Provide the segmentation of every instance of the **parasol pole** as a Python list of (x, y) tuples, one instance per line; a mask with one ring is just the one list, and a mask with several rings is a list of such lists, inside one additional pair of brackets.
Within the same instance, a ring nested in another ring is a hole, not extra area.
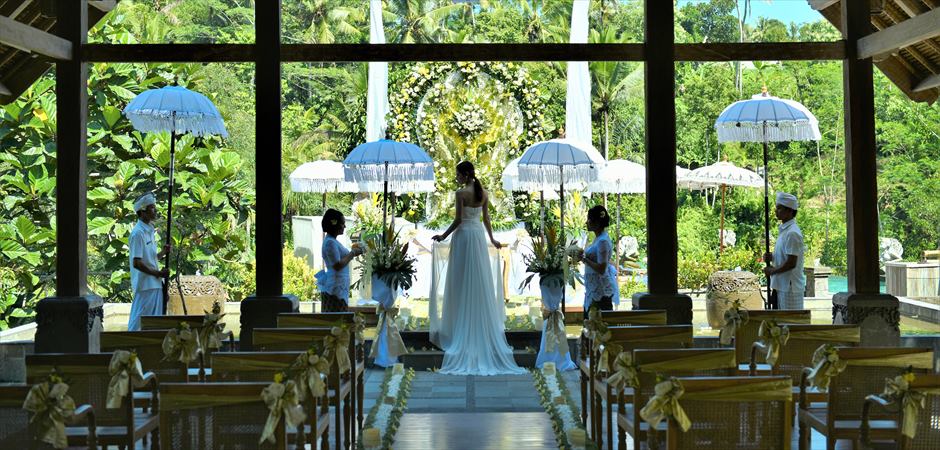
[[(170, 245), (172, 237), (172, 222), (173, 216), (172, 211), (175, 186), (175, 142), (176, 138), (175, 127), (175, 118), (176, 114), (174, 111), (171, 115), (172, 124), (171, 131), (169, 173), (168, 201), (167, 216), (166, 237), (164, 245)], [(166, 316), (168, 312), (168, 307), (170, 283), (169, 273), (164, 279), (163, 292), (163, 312)], [(171, 256), (169, 251), (165, 256), (165, 268), (169, 269), (171, 266)], [(184, 300), (181, 295), (181, 304), (185, 315), (187, 312)]]
[[(564, 175), (563, 170), (564, 166), (560, 164), (559, 166), (560, 176), (560, 222), (562, 243), (566, 244), (566, 238), (564, 234), (565, 229), (564, 212), (565, 214)], [(568, 267), (566, 260), (563, 272), (563, 281), (561, 305), (562, 315), (565, 311), (567, 283), (567, 276), (566, 278)]]
[(725, 200), (726, 186), (727, 185), (723, 184), (720, 186), (721, 190), (721, 204), (720, 227), (720, 257), (723, 252), (724, 242), (724, 226), (725, 204)]
[(540, 217), (540, 231), (543, 238), (544, 238), (544, 233), (545, 211), (545, 205), (544, 190), (540, 190), (540, 212), (539, 210)]
[(618, 249), (621, 236), (620, 226), (621, 216), (621, 194), (618, 188), (618, 192), (616, 195), (617, 219), (616, 230), (617, 239), (617, 243), (615, 247), (617, 254), (617, 259), (616, 257), (618, 267), (617, 268), (619, 272), (620, 260), (621, 256)]
[(387, 208), (388, 186), (388, 163), (387, 160), (384, 164), (384, 178), (383, 201), (383, 230), (382, 234), (383, 238), (383, 243), (386, 242), (386, 232)]
[(324, 215), (326, 210), (326, 205), (327, 195), (325, 189), (322, 195), (321, 210)]
[[(765, 239), (765, 254), (770, 253), (769, 243), (770, 237), (769, 201), (769, 180), (768, 157), (768, 147), (766, 135), (767, 131), (767, 121), (763, 121), (763, 142), (764, 182), (764, 205), (765, 209), (764, 213)], [(767, 278), (767, 309), (778, 309), (778, 304), (771, 302), (771, 296), (770, 277)], [(765, 261), (765, 265), (769, 267), (772, 263), (769, 261)]]

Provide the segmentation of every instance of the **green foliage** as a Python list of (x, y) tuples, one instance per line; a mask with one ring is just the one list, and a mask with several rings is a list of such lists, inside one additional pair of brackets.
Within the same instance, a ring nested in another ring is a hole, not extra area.
[(314, 270), (309, 267), (306, 257), (296, 257), (290, 249), (285, 247), (283, 251), (284, 268), (283, 279), (283, 289), (284, 293), (296, 295), (301, 301), (309, 301), (315, 298), (317, 291), (315, 275)]
[(620, 282), (619, 289), (621, 302), (630, 301), (634, 294), (644, 292), (648, 292), (648, 286), (634, 275), (630, 275), (625, 281)]

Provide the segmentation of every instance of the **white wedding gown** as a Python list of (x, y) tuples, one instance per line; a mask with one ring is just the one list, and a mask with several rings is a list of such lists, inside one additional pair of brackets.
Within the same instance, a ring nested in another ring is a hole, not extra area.
[(460, 226), (452, 233), (439, 324), (434, 341), (446, 351), (440, 373), (456, 375), (483, 375), (522, 374), (526, 371), (515, 364), (512, 348), (508, 345), (505, 334), (505, 308), (502, 297), (497, 295), (497, 290), (486, 231), (481, 220), (482, 207), (464, 207)]

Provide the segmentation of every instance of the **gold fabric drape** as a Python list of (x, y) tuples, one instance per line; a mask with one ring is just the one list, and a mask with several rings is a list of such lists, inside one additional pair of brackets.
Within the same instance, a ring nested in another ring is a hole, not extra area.
[(724, 312), (724, 325), (720, 328), (719, 340), (721, 345), (730, 345), (735, 334), (738, 329), (749, 321), (749, 315), (746, 309), (741, 308), (739, 302), (736, 302), (736, 304)]
[(710, 352), (696, 352), (687, 356), (661, 361), (645, 363), (640, 364), (640, 369), (645, 372), (691, 371), (706, 368), (710, 369), (721, 368), (734, 368), (737, 366), (734, 352), (728, 351), (714, 351)]
[[(385, 330), (385, 339), (388, 349), (388, 356), (391, 358), (396, 358), (401, 355), (407, 354), (408, 350), (403, 341), (398, 328), (395, 323), (395, 319), (400, 311), (398, 307), (385, 308), (382, 304), (376, 305), (376, 313), (378, 316), (377, 332), (381, 332), (383, 325)], [(373, 342), (369, 356), (374, 359), (378, 356), (379, 346), (375, 344), (378, 342), (378, 336)]]
[(164, 360), (169, 361), (178, 361), (187, 365), (196, 359), (198, 355), (202, 350), (200, 344), (199, 333), (191, 329), (188, 323), (181, 322), (179, 328), (171, 329), (167, 332), (162, 344), (162, 348), (164, 353)]
[(766, 362), (773, 367), (779, 357), (780, 349), (788, 342), (790, 335), (788, 326), (781, 326), (774, 320), (766, 320), (761, 322), (758, 332), (758, 339), (767, 347)]
[(333, 326), (331, 330), (330, 334), (324, 337), (324, 344), (329, 356), (332, 361), (334, 358), (337, 363), (340, 372), (347, 372), (351, 370), (351, 363), (348, 350), (350, 343), (350, 333), (346, 326)]
[(607, 382), (616, 389), (619, 390), (626, 386), (634, 388), (639, 385), (638, 376), (638, 367), (633, 359), (632, 352), (625, 351), (619, 353), (615, 359), (613, 365), (613, 373), (608, 377)]
[(291, 379), (282, 383), (277, 380), (263, 389), (261, 397), (269, 409), (269, 413), (259, 443), (277, 443), (274, 434), (275, 428), (283, 416), (288, 427), (299, 427), (307, 417), (299, 403), (296, 385)]
[(301, 354), (290, 366), (298, 372), (293, 381), (294, 381), (298, 391), (298, 397), (300, 401), (304, 401), (308, 394), (314, 397), (320, 397), (326, 394), (326, 384), (323, 378), (328, 374), (330, 368), (330, 364), (329, 360), (316, 354), (315, 349), (311, 349)]
[(57, 382), (44, 381), (31, 387), (22, 407), (33, 414), (30, 420), (38, 439), (42, 442), (52, 445), (57, 449), (67, 448), (66, 421), (73, 417), (75, 408), (75, 401), (67, 394), (69, 386), (61, 381)]
[(569, 349), (566, 334), (564, 320), (564, 315), (560, 309), (550, 311), (543, 308), (542, 311), (543, 320), (545, 321), (545, 352), (554, 352), (557, 347), (559, 354), (565, 355), (569, 353)]
[(120, 408), (124, 397), (130, 394), (133, 386), (141, 384), (143, 380), (143, 370), (140, 362), (135, 353), (122, 350), (115, 351), (109, 364), (109, 373), (111, 377), (109, 384), (106, 403), (107, 409), (113, 409)]

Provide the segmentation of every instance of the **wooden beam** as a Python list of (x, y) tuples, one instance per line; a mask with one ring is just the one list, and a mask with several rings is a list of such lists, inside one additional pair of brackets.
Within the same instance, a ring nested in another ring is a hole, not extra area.
[(12, 95), (12, 91), (11, 91), (2, 83), (0, 83), (0, 95), (5, 96), (10, 96)]
[(103, 12), (108, 12), (114, 9), (116, 5), (117, 1), (115, 0), (89, 0), (89, 5)]
[(891, 52), (940, 35), (940, 8), (918, 15), (858, 40), (858, 57), (864, 59)]
[(0, 16), (0, 43), (28, 52), (33, 52), (61, 60), (70, 60), (72, 53), (72, 44), (68, 41), (52, 34), (37, 29), (7, 17)]
[(199, 62), (255, 62), (255, 44), (100, 44), (85, 44), (82, 49), (82, 59), (87, 62), (171, 62), (176, 63)]
[[(17, 16), (31, 4), (33, 0), (24, 0), (9, 14), (0, 14), (0, 15), (4, 15), (12, 19), (16, 19)], [(12, 4), (14, 2), (8, 2)]]
[(675, 44), (675, 57), (677, 61), (756, 61), (807, 60), (842, 60), (845, 55), (845, 45), (843, 41), (829, 42), (770, 43), (719, 43), (697, 44)]
[(817, 11), (821, 11), (838, 2), (840, 0), (808, 0), (808, 2), (813, 9)]
[(916, 85), (912, 91), (919, 92), (925, 91), (936, 88), (940, 88), (940, 75), (935, 74), (928, 77)]

